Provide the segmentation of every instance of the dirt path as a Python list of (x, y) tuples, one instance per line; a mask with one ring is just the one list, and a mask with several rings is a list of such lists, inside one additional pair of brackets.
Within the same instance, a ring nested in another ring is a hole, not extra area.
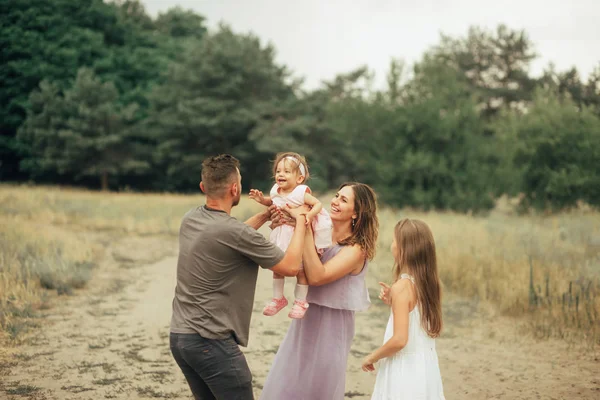
[[(168, 327), (171, 311), (171, 302), (175, 281), (176, 248), (174, 242), (155, 239), (129, 239), (112, 249), (111, 256), (100, 267), (88, 289), (49, 310), (44, 327), (31, 342), (16, 349), (9, 362), (0, 365), (0, 399), (146, 399), (150, 398), (191, 399), (186, 383), (171, 357), (168, 346)], [(600, 354), (568, 347), (564, 342), (550, 341), (538, 342), (520, 335), (514, 321), (504, 318), (493, 318), (480, 312), (473, 303), (447, 297), (444, 309), (446, 328), (437, 345), (447, 399), (600, 399)], [(272, 318), (262, 317), (261, 312), (262, 303), (270, 296), (270, 273), (260, 271), (249, 347), (245, 349), (255, 380), (255, 393), (258, 397), (272, 360), (289, 324), (285, 313)], [(368, 400), (376, 375), (363, 373), (359, 367), (361, 358), (381, 341), (389, 311), (376, 303), (369, 311), (357, 315), (357, 332), (348, 366), (347, 398)], [(292, 280), (286, 286), (286, 293), (292, 294)], [(375, 295), (376, 282), (370, 282)], [(149, 260), (166, 257), (156, 263)]]

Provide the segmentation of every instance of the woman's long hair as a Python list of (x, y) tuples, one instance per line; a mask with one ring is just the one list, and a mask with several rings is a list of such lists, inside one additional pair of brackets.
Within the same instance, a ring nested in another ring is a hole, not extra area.
[(379, 224), (377, 213), (377, 198), (373, 189), (365, 184), (354, 182), (349, 182), (341, 185), (339, 190), (347, 186), (352, 188), (354, 195), (354, 210), (357, 216), (356, 220), (352, 227), (352, 235), (338, 243), (341, 245), (351, 245), (358, 244), (365, 253), (366, 259), (372, 260), (375, 255)]
[(427, 224), (419, 220), (406, 218), (398, 222), (394, 232), (398, 253), (394, 268), (394, 281), (397, 281), (402, 273), (407, 273), (414, 277), (418, 304), (421, 314), (421, 324), (431, 338), (439, 337), (442, 327), (441, 292), (441, 286), (438, 273), (436, 251), (433, 235)]

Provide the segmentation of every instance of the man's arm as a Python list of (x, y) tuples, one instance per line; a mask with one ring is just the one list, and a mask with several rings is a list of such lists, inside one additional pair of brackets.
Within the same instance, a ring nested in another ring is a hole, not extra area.
[(259, 226), (267, 220), (271, 213), (263, 212), (249, 219), (237, 236), (234, 241), (235, 243), (234, 248), (241, 253), (263, 267), (285, 276), (296, 276), (300, 269), (302, 258), (302, 251), (304, 247), (304, 238), (306, 234), (305, 216), (306, 212), (302, 207), (294, 210), (288, 210), (288, 214), (294, 217), (296, 227), (290, 245), (285, 253), (273, 243), (266, 239), (263, 235), (253, 228), (253, 226)]
[(245, 223), (247, 225), (257, 230), (269, 220), (270, 220), (272, 212), (277, 206), (272, 205), (264, 211), (263, 211), (249, 218)]

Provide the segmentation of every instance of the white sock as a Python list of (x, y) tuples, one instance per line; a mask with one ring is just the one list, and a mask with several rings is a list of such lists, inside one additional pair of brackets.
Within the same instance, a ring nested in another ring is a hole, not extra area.
[(296, 284), (295, 290), (294, 292), (295, 296), (295, 300), (306, 301), (307, 296), (309, 287), (309, 285)]
[(273, 279), (273, 297), (275, 298), (279, 298), (283, 297), (284, 291), (284, 285), (285, 279)]

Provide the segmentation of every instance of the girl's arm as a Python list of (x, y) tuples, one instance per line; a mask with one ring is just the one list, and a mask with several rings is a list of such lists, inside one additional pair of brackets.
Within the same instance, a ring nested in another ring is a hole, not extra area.
[(273, 204), (271, 198), (268, 196), (264, 196), (263, 192), (255, 189), (251, 189), (249, 195), (250, 198), (265, 206), (269, 207)]
[(312, 228), (308, 225), (306, 232), (303, 257), (304, 269), (309, 285), (314, 286), (320, 286), (337, 280), (363, 267), (365, 262), (365, 255), (359, 245), (346, 246), (335, 256), (324, 264), (321, 261), (315, 247)]
[(408, 331), (410, 307), (412, 298), (413, 297), (410, 286), (412, 283), (405, 278), (396, 282), (391, 289), (391, 300), (393, 316), (393, 336), (382, 346), (374, 351), (363, 360), (362, 367), (363, 371), (373, 371), (375, 363), (379, 360), (393, 355), (405, 347), (408, 341)]
[(315, 216), (322, 210), (322, 205), (320, 201), (309, 193), (307, 192), (306, 191), (304, 198), (304, 203), (310, 206), (311, 206), (311, 208), (310, 212), (306, 215), (307, 223), (308, 224), (310, 224)]

